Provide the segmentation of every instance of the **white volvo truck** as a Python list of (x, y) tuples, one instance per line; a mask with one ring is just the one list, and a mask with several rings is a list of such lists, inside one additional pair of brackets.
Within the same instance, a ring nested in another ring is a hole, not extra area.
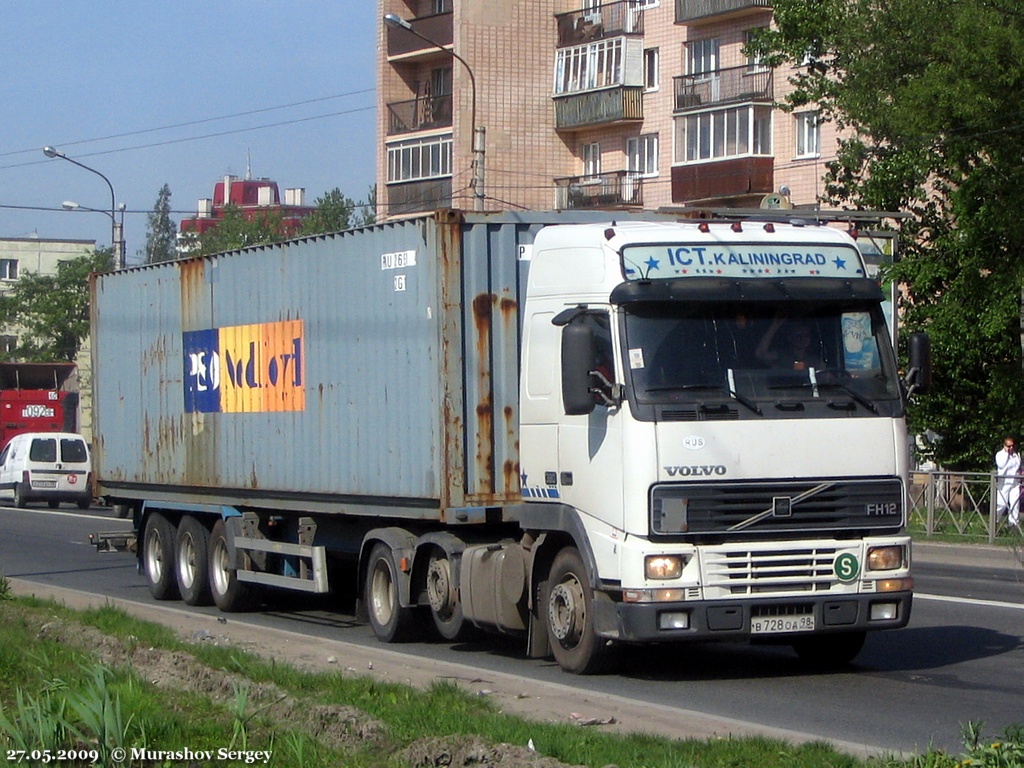
[(472, 214), (443, 210), (434, 215), (242, 251), (98, 275), (93, 281), (94, 458), (98, 494), (134, 513), (141, 570), (154, 597), (240, 610), (255, 606), (267, 589), (354, 590), (377, 636), (387, 642), (422, 636), (424, 626), (450, 641), (475, 628), (522, 635), (528, 656), (552, 655), (567, 672), (593, 673), (642, 644), (737, 638), (788, 644), (813, 662), (843, 663), (858, 654), (867, 631), (906, 626), (912, 605), (910, 538), (904, 533), (908, 451), (904, 412), (908, 391), (925, 391), (930, 377), (927, 338), (911, 336), (908, 372), (901, 378), (881, 307), (883, 298), (851, 236), (827, 226), (762, 220), (717, 221), (574, 214)]

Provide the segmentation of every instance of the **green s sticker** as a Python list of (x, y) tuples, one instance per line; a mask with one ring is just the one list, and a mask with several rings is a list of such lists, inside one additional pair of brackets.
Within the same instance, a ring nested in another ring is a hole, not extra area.
[(849, 583), (857, 579), (860, 571), (860, 566), (857, 557), (851, 553), (845, 553), (838, 556), (835, 561), (834, 566), (836, 575), (840, 582), (845, 583)]

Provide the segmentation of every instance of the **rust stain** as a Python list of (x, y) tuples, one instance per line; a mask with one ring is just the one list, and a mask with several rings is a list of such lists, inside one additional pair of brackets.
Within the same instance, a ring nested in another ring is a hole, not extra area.
[(519, 464), (507, 459), (504, 463), (504, 486), (506, 493), (520, 493), (520, 477)]
[(477, 450), (476, 455), (477, 467), (481, 477), (481, 486), (479, 490), (486, 493), (494, 493), (494, 458), (492, 447), (493, 424), (491, 404), (489, 398), (476, 406), (477, 422)]

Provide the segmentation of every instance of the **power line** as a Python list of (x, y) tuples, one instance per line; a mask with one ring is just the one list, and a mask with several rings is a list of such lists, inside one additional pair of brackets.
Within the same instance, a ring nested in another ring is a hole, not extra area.
[[(374, 92), (377, 89), (371, 88), (280, 105), (251, 110), (242, 112), (150, 128), (142, 129), (106, 136), (73, 141), (57, 142), (55, 146), (66, 147), (99, 142), (203, 124), (291, 108)], [(39, 147), (33, 147), (28, 149), (0, 152), (0, 157), (6, 157), (20, 154), (35, 153), (39, 151)]]

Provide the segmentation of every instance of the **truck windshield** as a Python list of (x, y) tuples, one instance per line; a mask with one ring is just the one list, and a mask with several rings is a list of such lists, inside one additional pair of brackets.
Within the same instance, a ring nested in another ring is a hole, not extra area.
[(625, 312), (626, 356), (634, 398), (640, 403), (706, 402), (718, 398), (735, 400), (745, 404), (820, 399), (844, 399), (851, 408), (875, 409), (875, 403), (900, 397), (891, 347), (884, 319), (877, 304), (859, 302), (698, 302), (700, 301), (632, 303)]

